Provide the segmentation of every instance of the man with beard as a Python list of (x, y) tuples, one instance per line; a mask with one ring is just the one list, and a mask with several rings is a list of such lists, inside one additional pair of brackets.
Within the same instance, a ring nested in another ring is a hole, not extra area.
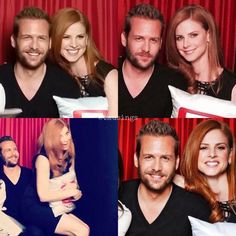
[(164, 20), (162, 14), (157, 9), (150, 5), (146, 4), (139, 4), (131, 9), (127, 15), (125, 20), (124, 29), (121, 35), (121, 40), (122, 44), (126, 49), (126, 56), (125, 60), (121, 60), (119, 64), (119, 115), (121, 118), (125, 116), (148, 117), (171, 117), (172, 107), (171, 96), (167, 85), (172, 85), (183, 90), (187, 90), (187, 83), (181, 74), (174, 70), (156, 63), (157, 56), (162, 45), (162, 36), (164, 25)]
[[(3, 204), (4, 209), (6, 209), (4, 213), (13, 218), (22, 224), (24, 223), (22, 219), (21, 213), (21, 202), (23, 201), (22, 197), (25, 190), (32, 178), (32, 172), (30, 169), (23, 167), (18, 164), (19, 158), (19, 153), (15, 142), (12, 137), (8, 136), (4, 136), (0, 138), (0, 180), (4, 181), (5, 185), (6, 193), (6, 199)], [(44, 234), (40, 229), (34, 226), (26, 226), (25, 230), (19, 235), (24, 236), (43, 236)], [(4, 230), (8, 231), (7, 226)]]
[(78, 98), (80, 95), (79, 87), (73, 79), (58, 67), (54, 65), (50, 65), (45, 63), (50, 47), (50, 37), (49, 33), (50, 29), (50, 23), (48, 15), (40, 9), (32, 7), (23, 9), (15, 18), (14, 21), (13, 33), (11, 37), (11, 44), (16, 52), (16, 60), (15, 64), (8, 64), (0, 66), (0, 83), (2, 83), (6, 93), (6, 108), (20, 108), (24, 111), (19, 115), (22, 117), (58, 117), (59, 115), (56, 104), (52, 96), (55, 95), (62, 97)]
[(130, 227), (126, 235), (129, 236), (154, 236), (158, 235), (165, 236), (192, 236), (191, 228), (188, 216), (195, 217), (207, 221), (211, 213), (208, 203), (198, 195), (187, 191), (173, 184), (172, 181), (179, 164), (179, 158), (178, 153), (179, 141), (175, 130), (169, 124), (156, 120), (152, 120), (140, 129), (137, 139), (136, 152), (134, 159), (134, 163), (138, 170), (140, 180), (130, 180), (126, 182), (121, 186), (120, 199), (132, 213), (132, 219)]

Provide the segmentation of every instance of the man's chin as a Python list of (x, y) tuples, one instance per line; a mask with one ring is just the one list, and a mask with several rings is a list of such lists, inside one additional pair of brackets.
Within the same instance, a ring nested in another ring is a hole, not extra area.
[(26, 57), (22, 57), (24, 56), (20, 57), (18, 55), (18, 60), (21, 65), (26, 68), (30, 70), (35, 70), (39, 68), (45, 61), (46, 60), (46, 56), (44, 56), (38, 59), (39, 60), (33, 60), (35, 61), (30, 60)]
[(141, 70), (145, 71), (152, 67), (154, 65), (154, 61), (150, 61), (149, 63), (141, 63), (137, 60), (133, 60), (135, 61), (131, 61), (131, 64), (135, 67)]
[(12, 168), (18, 165), (18, 163), (5, 163), (5, 166), (11, 168)]

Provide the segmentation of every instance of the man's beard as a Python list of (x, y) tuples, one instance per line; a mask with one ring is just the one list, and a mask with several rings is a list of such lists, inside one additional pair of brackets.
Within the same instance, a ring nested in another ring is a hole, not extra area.
[[(175, 174), (175, 170), (173, 170), (173, 172), (168, 176), (164, 182), (162, 182), (162, 184), (157, 187), (152, 186), (152, 185), (148, 179), (144, 176), (146, 174), (141, 173), (140, 167), (138, 167), (138, 173), (141, 180), (141, 181), (146, 188), (150, 191), (154, 193), (160, 193), (164, 191), (172, 182), (173, 178)], [(156, 175), (159, 172), (155, 172)], [(162, 175), (162, 172), (161, 173)]]
[[(154, 65), (157, 58), (158, 54), (154, 57), (153, 58), (146, 66), (142, 66), (138, 61), (138, 60), (130, 51), (128, 46), (127, 44), (126, 51), (126, 57), (129, 62), (135, 67), (141, 70), (145, 71)], [(145, 54), (149, 55), (151, 54), (147, 53)]]
[[(17, 62), (18, 60), (20, 64), (24, 67), (30, 70), (34, 70), (40, 67), (45, 61), (47, 57), (48, 53), (48, 52), (43, 56), (37, 64), (33, 65), (29, 63), (27, 59), (23, 54), (23, 53), (20, 52), (18, 47), (16, 47), (16, 52)], [(35, 49), (37, 50), (30, 50), (31, 53), (40, 53), (39, 50)]]
[(9, 168), (17, 166), (18, 165), (18, 161), (17, 163), (12, 163), (11, 161), (7, 161), (3, 159), (2, 158), (3, 165), (7, 167), (11, 167)]
[(9, 162), (5, 163), (5, 166), (8, 167), (14, 167), (18, 165), (18, 163), (14, 163)]

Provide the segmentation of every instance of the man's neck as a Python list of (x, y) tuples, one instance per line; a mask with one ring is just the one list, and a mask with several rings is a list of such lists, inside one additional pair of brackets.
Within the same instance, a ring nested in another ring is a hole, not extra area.
[(14, 71), (17, 82), (22, 92), (28, 100), (31, 100), (36, 94), (42, 83), (46, 73), (46, 64), (44, 63), (36, 69), (30, 69), (23, 67), (20, 63), (16, 63), (15, 66)]
[(26, 81), (34, 80), (35, 82), (35, 79), (38, 80), (45, 74), (46, 68), (46, 64), (44, 63), (37, 68), (33, 69), (26, 68), (23, 66), (18, 62), (15, 64), (14, 71), (15, 75), (17, 79), (17, 80)]
[(20, 177), (21, 169), (19, 165), (17, 165), (13, 167), (8, 167), (4, 165), (3, 168), (3, 170), (5, 174), (8, 178), (13, 184), (17, 184), (18, 181)]
[(4, 165), (3, 168), (3, 170), (5, 174), (10, 173), (17, 173), (19, 171), (20, 167), (21, 166), (17, 165), (13, 167), (8, 167)]
[(157, 202), (168, 199), (172, 191), (173, 184), (169, 184), (167, 187), (160, 191), (152, 191), (150, 190), (141, 182), (138, 189), (139, 193), (143, 200), (148, 201), (153, 201), (151, 202), (159, 201)]
[(164, 208), (172, 192), (173, 185), (169, 185), (164, 189), (161, 191), (150, 191), (150, 190), (146, 188), (144, 184), (140, 183), (140, 185), (138, 191), (138, 201), (143, 214), (150, 225), (160, 214)]
[(127, 88), (131, 96), (134, 98), (140, 94), (147, 84), (154, 70), (154, 65), (150, 67), (145, 70), (142, 70), (136, 67), (135, 67), (126, 59), (123, 64), (122, 71), (124, 80)]
[(144, 70), (136, 67), (130, 63), (131, 62), (127, 59), (125, 59), (123, 63), (123, 72), (124, 78), (130, 78), (134, 80), (137, 80), (147, 78), (149, 79), (150, 78), (152, 74), (154, 69), (154, 65)]

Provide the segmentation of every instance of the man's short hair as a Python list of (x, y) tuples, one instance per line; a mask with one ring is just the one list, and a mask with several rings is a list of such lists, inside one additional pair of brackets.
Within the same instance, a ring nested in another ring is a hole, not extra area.
[(172, 136), (175, 141), (175, 156), (177, 156), (179, 151), (179, 139), (177, 134), (174, 128), (172, 127), (167, 123), (160, 121), (156, 120), (153, 120), (143, 126), (140, 130), (136, 140), (136, 154), (139, 159), (141, 147), (141, 138), (146, 135), (158, 137), (161, 136)]
[(2, 150), (1, 143), (7, 141), (13, 141), (15, 144), (15, 140), (10, 136), (2, 136), (0, 139), (0, 156), (2, 156)]
[[(13, 32), (14, 37), (17, 37), (19, 32), (19, 21), (22, 19), (39, 19), (46, 20), (48, 23), (50, 28), (50, 21), (49, 15), (46, 12), (39, 8), (35, 7), (28, 7), (26, 8), (25, 8), (16, 15), (14, 19)], [(50, 31), (50, 29), (49, 28), (49, 33)]]
[(138, 17), (146, 19), (157, 20), (159, 20), (161, 23), (162, 30), (161, 31), (161, 35), (162, 35), (164, 27), (164, 18), (163, 16), (158, 9), (153, 6), (149, 4), (146, 4), (142, 3), (137, 5), (132, 8), (131, 9), (126, 16), (124, 26), (124, 30), (126, 37), (127, 37), (131, 29), (131, 18), (134, 17)]

